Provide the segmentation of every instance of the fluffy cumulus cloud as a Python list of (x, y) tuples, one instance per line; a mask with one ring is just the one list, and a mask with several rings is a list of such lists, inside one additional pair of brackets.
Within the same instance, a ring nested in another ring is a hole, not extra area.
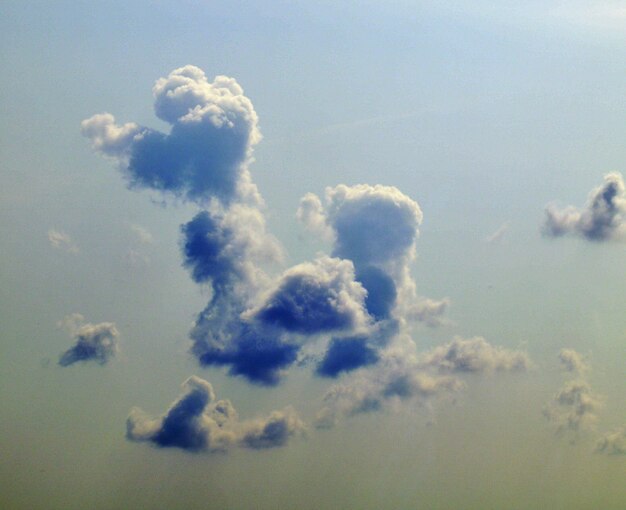
[(586, 207), (582, 210), (571, 206), (564, 209), (559, 209), (551, 204), (546, 209), (546, 215), (543, 230), (546, 235), (552, 237), (558, 237), (568, 234), (577, 235), (587, 240), (599, 242), (613, 240), (626, 241), (626, 194), (624, 182), (622, 175), (618, 173), (609, 173), (604, 178), (604, 183), (590, 193)]
[(247, 314), (250, 318), (265, 324), (275, 326), (288, 331), (307, 335), (335, 331), (348, 331), (365, 328), (368, 320), (364, 307), (366, 292), (362, 285), (354, 280), (354, 268), (352, 262), (335, 258), (323, 257), (311, 263), (304, 263), (293, 267), (286, 271), (275, 286), (264, 298), (262, 304)]
[(599, 439), (596, 445), (596, 451), (599, 453), (603, 453), (609, 455), (626, 455), (626, 427), (622, 427), (607, 433)]
[(304, 433), (305, 429), (304, 425), (292, 408), (272, 412), (268, 417), (242, 421), (230, 401), (217, 399), (210, 383), (193, 375), (183, 385), (184, 393), (174, 402), (162, 417), (152, 418), (138, 408), (132, 409), (127, 420), (127, 438), (134, 441), (147, 441), (158, 447), (167, 448), (178, 448), (193, 452), (224, 452), (234, 447), (261, 449), (285, 446), (291, 437)]
[(101, 365), (106, 364), (116, 353), (118, 349), (117, 345), (118, 341), (119, 333), (114, 323), (106, 322), (96, 324), (84, 323), (84, 317), (78, 313), (67, 317), (58, 325), (67, 329), (75, 342), (73, 346), (63, 353), (61, 355), (58, 362), (63, 367), (79, 362), (94, 361)]
[(210, 83), (202, 70), (194, 66), (187, 66), (174, 70), (166, 77), (157, 80), (153, 89), (155, 114), (172, 126), (168, 134), (132, 123), (117, 124), (113, 115), (106, 113), (93, 116), (82, 123), (82, 133), (91, 140), (94, 149), (118, 161), (132, 187), (153, 189), (202, 203), (216, 197), (225, 202), (244, 196), (255, 197), (256, 191), (249, 181), (247, 167), (254, 145), (261, 140), (257, 116), (252, 104), (234, 78), (218, 76)]
[(494, 346), (481, 337), (466, 339), (457, 336), (452, 342), (435, 348), (421, 356), (420, 365), (426, 367), (432, 367), (442, 372), (478, 372), (501, 371), (526, 371), (530, 366), (530, 359), (525, 352), (517, 350), (509, 350), (498, 346)]

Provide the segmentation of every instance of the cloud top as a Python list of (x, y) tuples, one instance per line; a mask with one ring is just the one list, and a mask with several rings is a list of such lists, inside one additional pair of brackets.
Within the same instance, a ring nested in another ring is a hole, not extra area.
[(253, 146), (261, 140), (257, 115), (250, 100), (244, 94), (242, 89), (233, 78), (218, 76), (210, 83), (202, 70), (194, 66), (187, 66), (174, 70), (166, 77), (158, 79), (153, 88), (155, 115), (172, 125), (168, 134), (132, 123), (118, 125), (110, 113), (97, 114), (83, 121), (81, 125), (83, 135), (89, 138), (95, 150), (116, 160), (128, 179), (131, 186), (137, 188), (149, 188), (201, 203), (216, 198), (227, 204), (236, 197), (246, 196), (256, 199), (256, 190), (250, 182), (246, 166), (252, 155)]

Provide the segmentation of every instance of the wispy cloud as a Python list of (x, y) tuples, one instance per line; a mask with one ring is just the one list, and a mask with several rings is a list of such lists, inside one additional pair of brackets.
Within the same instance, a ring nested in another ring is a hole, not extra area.
[(47, 233), (49, 242), (51, 246), (55, 248), (66, 252), (72, 254), (78, 254), (80, 250), (76, 244), (72, 239), (68, 233), (58, 230), (54, 228), (50, 228)]

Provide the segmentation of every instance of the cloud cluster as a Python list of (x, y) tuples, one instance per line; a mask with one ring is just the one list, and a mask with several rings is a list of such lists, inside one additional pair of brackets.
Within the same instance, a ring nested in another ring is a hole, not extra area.
[(184, 392), (170, 407), (162, 417), (151, 418), (138, 408), (132, 409), (127, 420), (127, 438), (134, 441), (145, 441), (162, 448), (170, 447), (195, 452), (224, 452), (234, 447), (261, 449), (285, 446), (291, 437), (304, 433), (305, 427), (293, 409), (287, 408), (281, 411), (274, 411), (267, 417), (244, 421), (240, 421), (237, 412), (229, 400), (217, 400), (210, 383), (193, 375), (183, 385)]
[(576, 235), (588, 240), (598, 242), (613, 240), (618, 241), (626, 241), (626, 194), (624, 182), (622, 175), (618, 173), (610, 173), (605, 176), (603, 185), (596, 188), (590, 193), (586, 207), (581, 210), (571, 206), (564, 209), (559, 209), (552, 205), (548, 206), (545, 211), (546, 215), (543, 227), (544, 234), (550, 237), (558, 237), (568, 234)]
[(420, 366), (434, 368), (441, 372), (482, 372), (505, 371), (524, 371), (530, 368), (530, 359), (525, 352), (517, 350), (509, 350), (498, 346), (494, 346), (481, 337), (466, 339), (456, 336), (453, 342), (437, 347), (422, 355), (419, 364)]
[(95, 115), (83, 121), (81, 126), (83, 135), (89, 138), (94, 149), (116, 160), (128, 179), (131, 187), (154, 189), (200, 203), (205, 203), (216, 196), (225, 203), (242, 196), (254, 197), (256, 190), (250, 186), (246, 165), (251, 158), (254, 145), (261, 139), (256, 112), (241, 88), (233, 78), (218, 76), (210, 83), (201, 69), (189, 65), (172, 71), (167, 77), (157, 80), (153, 88), (155, 114), (171, 126), (170, 133), (165, 133), (132, 123), (118, 125), (112, 115), (107, 113)]
[(602, 404), (600, 397), (592, 392), (590, 387), (586, 381), (580, 380), (576, 381), (568, 381), (554, 396), (551, 402), (544, 407), (544, 415), (547, 419), (556, 423), (557, 427), (557, 433), (571, 433), (576, 434), (580, 432), (592, 430), (597, 422), (597, 412), (600, 408)]
[(559, 359), (565, 372), (578, 374), (578, 378), (565, 382), (563, 386), (543, 408), (544, 417), (548, 420), (555, 423), (557, 434), (568, 434), (573, 443), (580, 433), (593, 430), (598, 419), (597, 413), (604, 403), (602, 397), (592, 392), (589, 384), (584, 376), (590, 369), (583, 356), (575, 350), (569, 349), (562, 349), (559, 353)]
[(59, 323), (59, 327), (65, 327), (70, 333), (75, 342), (73, 346), (63, 353), (61, 355), (58, 362), (63, 367), (71, 365), (77, 362), (94, 361), (101, 365), (106, 364), (117, 352), (117, 341), (119, 334), (114, 323), (106, 322), (96, 324), (84, 323), (84, 317), (79, 314), (74, 314), (67, 317)]
[(596, 445), (596, 452), (612, 455), (626, 455), (626, 427), (621, 427), (607, 433), (599, 439)]
[(382, 410), (389, 401), (425, 401), (441, 394), (457, 392), (464, 387), (464, 383), (456, 377), (430, 373), (419, 368), (413, 359), (400, 355), (388, 355), (381, 359), (378, 364), (369, 369), (356, 372), (345, 382), (332, 386), (325, 394), (322, 407), (317, 414), (315, 424), (317, 428), (332, 428), (342, 416), (350, 416)]

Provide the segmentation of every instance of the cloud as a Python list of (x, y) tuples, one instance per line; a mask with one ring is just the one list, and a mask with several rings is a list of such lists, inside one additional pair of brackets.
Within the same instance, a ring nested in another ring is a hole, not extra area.
[(356, 267), (371, 265), (385, 265), (398, 262), (410, 254), (419, 233), (418, 228), (422, 221), (422, 212), (418, 204), (394, 187), (378, 185), (372, 186), (363, 184), (350, 187), (342, 185), (326, 189), (326, 213), (327, 221), (336, 234), (336, 242), (333, 252), (334, 256), (352, 260)]
[(377, 362), (379, 358), (378, 352), (368, 345), (368, 336), (355, 336), (357, 337), (337, 338), (331, 339), (329, 346), (322, 360), (317, 367), (315, 372), (319, 375), (329, 377), (336, 377), (342, 372), (348, 372), (363, 366), (371, 365)]
[(280, 331), (256, 327), (246, 322), (234, 319), (230, 320), (226, 319), (225, 324), (218, 328), (210, 315), (217, 310), (204, 311), (208, 313), (208, 318), (201, 314), (190, 334), (194, 342), (192, 351), (202, 366), (230, 366), (229, 373), (233, 375), (246, 377), (250, 382), (265, 385), (276, 385), (280, 380), (283, 370), (295, 362), (300, 346), (289, 341)]
[(428, 327), (437, 327), (443, 325), (445, 322), (442, 317), (450, 305), (451, 301), (449, 298), (445, 298), (438, 300), (429, 298), (419, 297), (407, 307), (406, 313), (407, 317), (418, 320), (425, 323)]
[(543, 227), (544, 234), (550, 237), (558, 237), (568, 234), (576, 235), (590, 241), (600, 242), (612, 240), (619, 241), (626, 240), (626, 194), (624, 182), (622, 175), (618, 173), (609, 173), (604, 178), (604, 184), (594, 189), (590, 194), (585, 208), (580, 210), (571, 206), (564, 209), (559, 209), (552, 205), (548, 206), (545, 211), (546, 215)]
[(486, 237), (485, 240), (488, 244), (499, 244), (502, 240), (510, 228), (508, 223), (504, 223), (495, 231), (491, 234)]
[(588, 431), (593, 429), (598, 418), (596, 413), (602, 405), (602, 401), (600, 397), (592, 392), (590, 387), (586, 381), (583, 380), (567, 381), (562, 388), (556, 393), (551, 401), (545, 406), (543, 411), (544, 417), (557, 425), (557, 434), (570, 433), (576, 435), (580, 432)]
[(559, 353), (559, 357), (562, 366), (565, 371), (570, 372), (576, 372), (581, 374), (587, 371), (590, 367), (586, 362), (584, 356), (572, 349), (562, 349)]
[(323, 397), (324, 404), (316, 416), (315, 426), (322, 429), (333, 427), (341, 416), (353, 416), (364, 413), (382, 411), (388, 402), (394, 400), (423, 402), (445, 393), (454, 393), (464, 388), (464, 383), (456, 377), (431, 373), (419, 367), (412, 358), (402, 354), (386, 354), (377, 365), (356, 372), (345, 382), (332, 386)]
[(481, 337), (476, 337), (465, 339), (456, 336), (452, 342), (435, 348), (421, 356), (419, 366), (435, 368), (441, 372), (480, 372), (503, 371), (526, 371), (530, 366), (530, 359), (525, 352), (517, 350), (509, 350), (498, 346), (494, 346)]
[(611, 455), (626, 455), (626, 427), (621, 427), (607, 433), (599, 439), (596, 445), (596, 452)]
[(62, 250), (68, 253), (75, 254), (79, 253), (79, 249), (72, 239), (67, 233), (52, 228), (48, 230), (48, 238), (50, 245), (56, 249)]
[(140, 243), (145, 245), (154, 243), (154, 238), (152, 234), (145, 228), (139, 225), (135, 224), (130, 224), (130, 228), (137, 238)]
[(291, 437), (305, 432), (305, 426), (292, 408), (272, 412), (268, 417), (244, 421), (239, 420), (236, 410), (228, 400), (216, 400), (216, 396), (210, 383), (193, 375), (183, 385), (184, 392), (170, 407), (162, 417), (151, 418), (138, 408), (132, 409), (127, 420), (127, 438), (134, 441), (145, 441), (162, 448), (178, 448), (192, 452), (224, 452), (234, 447), (258, 449), (285, 446)]
[(287, 331), (306, 335), (337, 331), (350, 331), (366, 328), (369, 320), (364, 308), (366, 293), (362, 285), (354, 280), (354, 267), (351, 261), (326, 257), (322, 257), (311, 263), (304, 263), (293, 267), (286, 271), (272, 290), (265, 296), (261, 305), (247, 313), (247, 317), (268, 325), (276, 326)]
[(88, 323), (84, 324), (84, 317), (79, 314), (74, 314), (67, 317), (62, 321), (58, 325), (67, 329), (70, 333), (75, 343), (71, 348), (61, 354), (58, 364), (64, 367), (75, 363), (93, 360), (101, 365), (105, 364), (117, 353), (117, 341), (119, 334), (114, 323), (106, 322), (95, 324)]
[(95, 115), (81, 123), (82, 134), (89, 138), (95, 150), (116, 160), (128, 179), (131, 187), (153, 189), (203, 204), (213, 197), (227, 203), (236, 198), (258, 199), (256, 189), (250, 182), (247, 165), (251, 158), (253, 148), (261, 139), (256, 113), (251, 102), (244, 94), (242, 89), (233, 78), (218, 76), (210, 83), (201, 69), (189, 65), (172, 71), (167, 77), (157, 80), (153, 89), (156, 116), (172, 125), (168, 134), (132, 123), (118, 125), (113, 116), (107, 113)]

